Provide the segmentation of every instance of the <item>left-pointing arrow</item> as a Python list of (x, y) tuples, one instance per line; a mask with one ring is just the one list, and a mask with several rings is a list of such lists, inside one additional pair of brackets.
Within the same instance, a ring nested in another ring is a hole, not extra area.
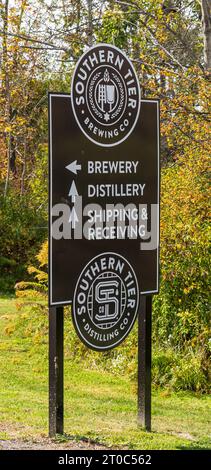
[(75, 229), (76, 224), (78, 221), (77, 213), (76, 212), (74, 206), (73, 208), (70, 215), (69, 222), (70, 223), (72, 224), (72, 228)]
[(70, 163), (70, 164), (66, 166), (66, 170), (67, 169), (77, 175), (77, 173), (80, 169), (81, 171), (81, 165), (77, 163), (77, 160), (74, 161)]
[(78, 192), (74, 181), (74, 179), (70, 188), (69, 194), (68, 195), (72, 198), (72, 202), (76, 202), (75, 201), (76, 196), (78, 196)]

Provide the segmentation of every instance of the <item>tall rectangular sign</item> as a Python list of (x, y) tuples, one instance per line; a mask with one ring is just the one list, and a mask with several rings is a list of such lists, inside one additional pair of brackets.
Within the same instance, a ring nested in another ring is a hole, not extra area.
[[(109, 272), (114, 274), (113, 281), (98, 285), (98, 278), (85, 279), (91, 282), (87, 287), (94, 297), (90, 296), (90, 304), (99, 318), (94, 320), (98, 326), (101, 322), (104, 330), (109, 323), (105, 314), (100, 316), (99, 311), (107, 309), (115, 318), (121, 317), (122, 303), (128, 292), (128, 284), (114, 278), (121, 274), (114, 265), (124, 259), (132, 269), (131, 274), (140, 294), (153, 294), (158, 292), (159, 286), (159, 102), (155, 100), (142, 100), (139, 118), (133, 133), (120, 145), (108, 148), (96, 145), (85, 137), (78, 127), (72, 109), (70, 96), (62, 94), (49, 94), (50, 146), (50, 223), (49, 268), (49, 305), (54, 306), (72, 304), (77, 290), (78, 280), (83, 282), (83, 272), (92, 260), (98, 260), (100, 264), (95, 270), (103, 275), (102, 261), (105, 253), (112, 253), (106, 260), (105, 275), (109, 278)], [(90, 269), (94, 269), (91, 262)], [(117, 291), (118, 295), (114, 298)]]

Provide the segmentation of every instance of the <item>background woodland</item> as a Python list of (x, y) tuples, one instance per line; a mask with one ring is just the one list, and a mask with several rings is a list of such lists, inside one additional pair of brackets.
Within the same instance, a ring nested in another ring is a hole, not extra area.
[[(178, 389), (208, 391), (209, 367), (209, 356), (211, 345), (209, 326), (209, 212), (210, 99), (211, 65), (211, 0), (178, 1), (140, 0), (125, 1), (71, 0), (5, 0), (0, 2), (0, 233), (0, 291), (3, 296), (12, 295), (16, 291), (19, 308), (22, 301), (30, 298), (31, 312), (35, 319), (33, 327), (41, 337), (46, 324), (47, 263), (48, 149), (48, 91), (70, 93), (70, 80), (76, 62), (86, 47), (99, 42), (106, 42), (122, 48), (131, 58), (140, 80), (143, 98), (159, 98), (161, 103), (161, 285), (160, 294), (154, 298), (153, 315), (153, 379), (155, 384), (169, 386)], [(86, 350), (77, 338), (70, 323), (67, 331), (74, 359), (87, 361), (90, 367), (107, 367), (116, 372), (128, 371), (132, 378), (136, 373), (136, 329), (121, 347), (111, 352), (100, 355)]]

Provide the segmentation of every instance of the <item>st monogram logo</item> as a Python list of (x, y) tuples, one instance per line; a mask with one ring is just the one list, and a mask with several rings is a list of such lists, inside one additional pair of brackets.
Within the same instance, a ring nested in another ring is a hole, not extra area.
[(80, 128), (89, 140), (101, 146), (108, 147), (114, 146), (119, 144), (129, 137), (135, 126), (140, 113), (140, 91), (139, 82), (133, 66), (129, 59), (116, 47), (105, 44), (100, 44), (91, 48), (81, 56), (76, 66), (72, 81), (71, 94), (72, 106), (76, 120)]
[(136, 318), (139, 302), (139, 292), (137, 280), (135, 273), (128, 261), (121, 255), (114, 253), (103, 253), (91, 260), (82, 272), (78, 280), (75, 290), (73, 305), (73, 321), (77, 332), (79, 336), (86, 345), (97, 350), (108, 350), (118, 345), (127, 336), (131, 329)]

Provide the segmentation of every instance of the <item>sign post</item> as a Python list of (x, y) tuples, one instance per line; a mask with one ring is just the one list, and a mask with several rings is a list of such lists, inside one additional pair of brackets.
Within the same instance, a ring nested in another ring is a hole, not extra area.
[(148, 431), (151, 431), (151, 339), (152, 317), (152, 296), (141, 296), (140, 303), (139, 313), (138, 318), (138, 424), (140, 425)]
[(63, 307), (51, 307), (49, 310), (49, 436), (53, 437), (57, 434), (63, 434), (64, 407), (63, 402), (63, 330), (64, 326), (63, 311)]
[(50, 373), (50, 435), (63, 431), (63, 307), (70, 304), (73, 324), (79, 337), (86, 346), (99, 352), (108, 350), (119, 345), (129, 335), (138, 315), (139, 329), (139, 355), (138, 420), (146, 429), (150, 430), (151, 304), (151, 296), (159, 291), (159, 100), (141, 100), (139, 82), (131, 62), (118, 48), (103, 43), (89, 49), (78, 61), (72, 79), (71, 95), (50, 93), (49, 98), (49, 268)]

